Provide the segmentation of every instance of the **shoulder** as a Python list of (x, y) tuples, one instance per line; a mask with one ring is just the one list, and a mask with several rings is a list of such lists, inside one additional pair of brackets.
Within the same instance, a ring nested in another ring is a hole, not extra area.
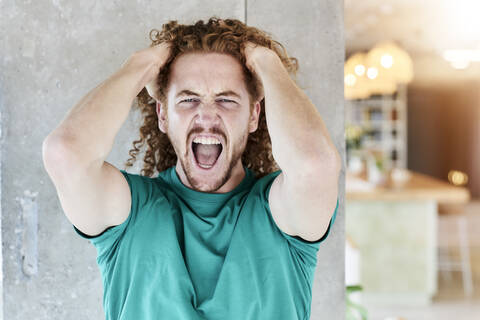
[(122, 173), (129, 185), (133, 202), (139, 202), (143, 204), (149, 201), (157, 198), (161, 195), (165, 193), (169, 188), (168, 182), (163, 179), (161, 174), (156, 177), (151, 177), (142, 175), (138, 173), (131, 173), (124, 170), (120, 170), (121, 174)]
[(259, 196), (261, 201), (265, 202), (268, 202), (268, 197), (269, 191), (274, 180), (279, 176), (282, 171), (281, 170), (277, 170), (277, 171), (272, 172), (262, 176), (256, 179), (255, 180), (250, 191), (251, 194)]

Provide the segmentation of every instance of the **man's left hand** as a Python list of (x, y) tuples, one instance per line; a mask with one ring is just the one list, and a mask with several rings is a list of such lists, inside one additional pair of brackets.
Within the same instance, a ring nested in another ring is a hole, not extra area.
[(264, 46), (260, 45), (254, 43), (249, 41), (245, 44), (244, 49), (244, 53), (246, 60), (246, 66), (258, 80), (259, 86), (260, 84), (259, 92), (261, 96), (264, 96), (264, 91), (262, 79), (258, 71), (258, 63), (270, 63), (271, 59), (276, 59), (280, 60), (280, 59), (276, 52)]

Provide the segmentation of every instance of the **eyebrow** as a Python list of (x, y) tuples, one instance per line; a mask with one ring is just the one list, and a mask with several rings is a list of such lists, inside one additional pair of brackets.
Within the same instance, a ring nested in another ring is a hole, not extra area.
[[(231, 90), (225, 90), (227, 91), (223, 91), (217, 94), (216, 93), (216, 97), (221, 96), (233, 96), (239, 98), (237, 99), (241, 99), (240, 95), (235, 92)], [(176, 94), (175, 98), (177, 98), (181, 96), (188, 95), (199, 96), (201, 95), (197, 93), (187, 89), (182, 90)]]

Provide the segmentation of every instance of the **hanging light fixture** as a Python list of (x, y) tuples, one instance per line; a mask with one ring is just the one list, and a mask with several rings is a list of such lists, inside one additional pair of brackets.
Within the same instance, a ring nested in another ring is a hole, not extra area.
[(363, 99), (375, 94), (383, 95), (396, 93), (398, 84), (405, 84), (409, 82), (413, 79), (413, 63), (408, 53), (402, 49), (392, 41), (379, 43), (366, 53), (359, 52), (350, 56), (345, 63), (344, 68), (344, 90), (346, 99)]
[(409, 83), (413, 78), (413, 63), (411, 58), (408, 53), (393, 42), (389, 41), (380, 43), (373, 47), (368, 53), (366, 57), (366, 62), (369, 66), (377, 68), (384, 78), (390, 78), (397, 83)]
[(354, 54), (347, 59), (344, 66), (344, 94), (346, 99), (364, 99), (370, 97), (370, 92), (368, 91), (368, 87), (366, 75), (366, 70), (367, 68), (365, 64), (365, 53), (358, 52)]
[(387, 95), (392, 94), (397, 90), (397, 85), (394, 79), (385, 74), (381, 68), (377, 66), (372, 66), (370, 65), (367, 70), (367, 77), (370, 79), (367, 83), (369, 94)]

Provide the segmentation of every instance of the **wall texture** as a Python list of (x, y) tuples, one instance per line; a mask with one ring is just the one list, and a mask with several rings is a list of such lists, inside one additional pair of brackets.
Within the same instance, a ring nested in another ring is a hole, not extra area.
[[(2, 269), (3, 309), (0, 314), (5, 319), (104, 319), (102, 304), (102, 284), (95, 258), (95, 248), (87, 241), (75, 234), (60, 205), (55, 188), (43, 167), (41, 146), (43, 140), (61, 121), (67, 112), (89, 91), (115, 71), (130, 54), (149, 45), (148, 31), (171, 19), (184, 23), (213, 16), (236, 18), (264, 29), (269, 32), (285, 45), (288, 52), (299, 59), (299, 82), (321, 113), (338, 148), (344, 158), (343, 127), (343, 2), (337, 0), (288, 2), (282, 1), (242, 1), (228, 0), (168, 2), (164, 1), (108, 2), (93, 1), (69, 2), (56, 0), (39, 2), (25, 1), (0, 1), (2, 39), (0, 43), (1, 61), (0, 87), (1, 151), (1, 227), (3, 262)], [(344, 176), (342, 171), (340, 187), (340, 205), (337, 219), (329, 237), (321, 246), (313, 290), (312, 319), (344, 319)], [(107, 161), (122, 169), (133, 140), (137, 138), (139, 115), (132, 111), (116, 138), (114, 147)]]

